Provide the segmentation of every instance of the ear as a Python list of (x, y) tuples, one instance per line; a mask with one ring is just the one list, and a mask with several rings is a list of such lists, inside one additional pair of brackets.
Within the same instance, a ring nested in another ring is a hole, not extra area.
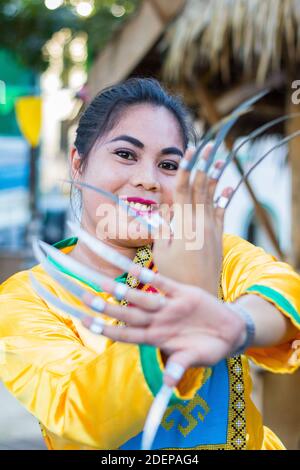
[(80, 171), (81, 163), (81, 158), (76, 148), (74, 147), (72, 147), (70, 154), (70, 162), (71, 176), (74, 180)]

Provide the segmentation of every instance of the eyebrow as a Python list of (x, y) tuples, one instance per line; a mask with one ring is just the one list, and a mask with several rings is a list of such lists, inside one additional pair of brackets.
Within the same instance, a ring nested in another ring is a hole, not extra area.
[(164, 155), (175, 154), (181, 157), (183, 157), (183, 153), (179, 148), (175, 147), (167, 147), (169, 148), (164, 148), (161, 153)]
[[(131, 136), (127, 135), (120, 135), (109, 141), (109, 143), (119, 141), (126, 141), (137, 147), (141, 149), (144, 148), (144, 144), (139, 140)], [(161, 152), (164, 155), (168, 155), (173, 154), (183, 157), (183, 153), (179, 148), (175, 147), (168, 147), (163, 149)]]
[(131, 136), (127, 135), (121, 135), (116, 137), (110, 141), (109, 140), (109, 144), (111, 142), (120, 141), (118, 140), (126, 141), (139, 148), (144, 148), (144, 144), (142, 142), (135, 138)]

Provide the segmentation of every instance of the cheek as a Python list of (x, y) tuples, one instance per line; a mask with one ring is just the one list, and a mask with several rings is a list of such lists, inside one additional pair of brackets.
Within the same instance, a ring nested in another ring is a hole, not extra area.
[[(91, 161), (85, 170), (84, 174), (82, 176), (82, 181), (86, 183), (115, 194), (119, 192), (120, 188), (126, 184), (128, 177), (127, 172), (123, 169), (118, 165), (114, 165), (112, 161), (105, 156), (100, 159), (98, 158), (96, 163), (93, 159)], [(103, 196), (91, 191), (93, 197), (101, 202), (108, 202), (110, 200), (104, 197), (104, 201), (103, 200)]]
[[(81, 181), (85, 183), (112, 193), (115, 194), (119, 192), (120, 188), (124, 185), (124, 181), (126, 181), (126, 175), (117, 168), (112, 169), (111, 165), (106, 165), (105, 158), (101, 165), (97, 164), (98, 165), (93, 164), (94, 162), (87, 166), (82, 176)], [(106, 206), (111, 204), (110, 199), (92, 190), (86, 189), (82, 189), (82, 201), (85, 212), (88, 213), (89, 217), (93, 219), (97, 216), (98, 209), (102, 206)]]

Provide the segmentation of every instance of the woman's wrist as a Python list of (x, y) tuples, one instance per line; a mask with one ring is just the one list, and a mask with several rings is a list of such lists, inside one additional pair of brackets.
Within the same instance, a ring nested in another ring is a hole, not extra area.
[(242, 306), (235, 303), (231, 303), (227, 306), (236, 314), (237, 314), (242, 321), (244, 326), (233, 351), (231, 355), (232, 357), (244, 354), (245, 351), (253, 345), (255, 340), (256, 330), (255, 323), (250, 313), (247, 309)]

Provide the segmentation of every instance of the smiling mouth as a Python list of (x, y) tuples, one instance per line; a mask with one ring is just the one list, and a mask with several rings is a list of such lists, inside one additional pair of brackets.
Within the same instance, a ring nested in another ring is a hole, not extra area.
[(120, 197), (128, 206), (139, 214), (148, 214), (153, 213), (158, 211), (159, 205), (157, 202), (151, 200), (135, 197)]

